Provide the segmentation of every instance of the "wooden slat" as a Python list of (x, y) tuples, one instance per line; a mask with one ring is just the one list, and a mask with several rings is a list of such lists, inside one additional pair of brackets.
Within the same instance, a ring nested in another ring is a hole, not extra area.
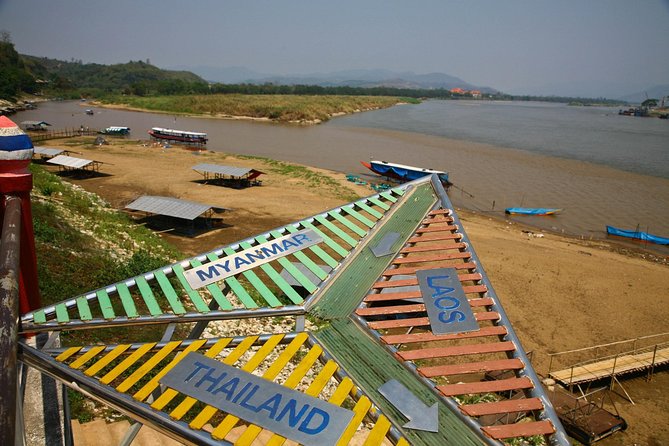
[(476, 354), (482, 354), (504, 352), (512, 351), (516, 349), (514, 343), (510, 341), (464, 345), (446, 347), (428, 348), (397, 352), (397, 355), (404, 360), (415, 360), (432, 358), (436, 358)]
[(487, 426), (481, 428), (488, 435), (496, 439), (501, 439), (517, 437), (527, 437), (537, 435), (547, 435), (555, 433), (555, 429), (551, 422), (547, 420), (542, 421), (528, 422), (507, 425)]
[(344, 248), (323, 232), (311, 223), (304, 221), (301, 223), (303, 227), (311, 229), (322, 238), (325, 244), (343, 258), (348, 255), (349, 251)]
[[(412, 277), (414, 278), (395, 280), (385, 280), (377, 282), (373, 285), (373, 289), (393, 288), (391, 287), (409, 286), (418, 285), (417, 277)], [(472, 273), (470, 274), (459, 274), (458, 277), (461, 282), (482, 280), (481, 274), (477, 273)]]
[(449, 209), (445, 209), (441, 208), (443, 209), (437, 209), (430, 211), (428, 215), (450, 215), (452, 211)]
[(144, 276), (139, 276), (135, 278), (135, 282), (144, 302), (152, 316), (157, 316), (163, 314), (163, 312), (154, 296), (153, 292), (150, 286), (146, 280)]
[(444, 232), (442, 233), (426, 235), (423, 235), (410, 238), (407, 243), (413, 244), (417, 243), (426, 242), (440, 241), (447, 240), (459, 240), (463, 238), (462, 234), (458, 233), (448, 233)]
[(368, 197), (368, 201), (375, 205), (376, 206), (386, 211), (390, 209), (390, 206), (375, 197)]
[(525, 377), (519, 378), (512, 378), (500, 380), (486, 381), (467, 383), (462, 383), (437, 386), (437, 389), (445, 396), (452, 396), (470, 394), (511, 391), (514, 390), (519, 390), (532, 388), (533, 386), (529, 378)]
[(135, 304), (134, 300), (126, 284), (124, 283), (117, 283), (116, 286), (116, 290), (122, 303), (125, 312), (128, 318), (135, 318), (139, 316)]
[(362, 201), (355, 202), (354, 204), (375, 218), (380, 219), (383, 217), (383, 214), (377, 211), (370, 206), (364, 201), (360, 200)]
[(141, 358), (141, 357), (155, 346), (155, 343), (149, 343), (143, 345), (136, 350), (131, 354), (128, 357), (100, 379), (101, 384), (109, 384), (128, 368)]
[[(224, 310), (230, 310), (234, 308), (233, 306), (227, 299), (219, 287), (215, 282), (210, 284), (205, 287), (209, 292), (217, 304), (219, 309)], [(191, 259), (190, 263), (192, 267), (198, 267), (202, 265), (202, 263), (195, 259)]]
[(108, 365), (115, 359), (125, 352), (129, 347), (130, 349), (130, 344), (122, 344), (117, 346), (111, 351), (105, 355), (95, 363), (85, 370), (84, 374), (88, 376), (94, 376)]
[[(233, 276), (232, 276), (225, 279), (224, 282), (230, 289), (232, 292), (239, 300), (245, 308), (256, 308), (259, 306), (237, 279)], [(220, 258), (215, 253), (211, 253), (207, 255), (208, 260), (211, 262), (217, 261)], [(219, 287), (215, 284), (211, 284), (208, 286)], [(227, 304), (225, 307), (221, 306), (221, 308), (228, 308)], [(233, 305), (228, 305), (231, 307)]]
[(112, 304), (108, 294), (105, 290), (98, 290), (96, 293), (98, 301), (99, 306), (105, 319), (114, 319), (116, 316), (114, 312)]
[(452, 242), (450, 243), (436, 243), (428, 245), (424, 244), (417, 245), (404, 247), (400, 252), (402, 254), (414, 252), (426, 252), (447, 250), (462, 249), (467, 249), (467, 244), (463, 242)]
[(353, 409), (354, 415), (353, 419), (350, 422), (337, 442), (337, 446), (341, 446), (348, 445), (371, 407), (372, 403), (367, 396), (362, 396), (357, 402)]
[(86, 296), (81, 296), (76, 298), (76, 302), (77, 308), (79, 314), (79, 318), (83, 321), (92, 320), (92, 314)]
[[(383, 276), (408, 275), (414, 275), (418, 271), (426, 269), (426, 266), (420, 266), (418, 267), (404, 267), (394, 268), (388, 269), (382, 273)], [(452, 263), (440, 265), (441, 268), (454, 268), (458, 270), (472, 270), (478, 267), (474, 262), (464, 262), (462, 263)]]
[(382, 445), (391, 426), (390, 422), (384, 415), (380, 415), (377, 420), (377, 421), (364, 442), (362, 446), (371, 446)]
[[(411, 318), (396, 320), (374, 321), (369, 321), (368, 326), (374, 330), (407, 327), (429, 326), (430, 324), (429, 318), (425, 317), (423, 318)], [(499, 320), (499, 313), (490, 311), (486, 312), (473, 313), (477, 321), (492, 320)]]
[(381, 339), (384, 343), (393, 345), (394, 344), (423, 343), (437, 341), (444, 341), (471, 338), (490, 336), (503, 336), (507, 334), (507, 329), (503, 326), (494, 326), (490, 327), (483, 327), (479, 330), (473, 332), (437, 335), (430, 332), (393, 335), (387, 335), (381, 336)]
[[(318, 277), (321, 281), (326, 279), (328, 276), (328, 274), (312, 260), (308, 257), (301, 251), (296, 251), (298, 252), (293, 253), (296, 259), (300, 261), (310, 271)], [(271, 234), (273, 237), (278, 238), (284, 235), (277, 231), (272, 231)]]
[(179, 282), (184, 289), (193, 304), (198, 312), (203, 313), (207, 313), (211, 311), (208, 306), (198, 292), (192, 288), (186, 279), (184, 275), (184, 268), (180, 265), (174, 265), (172, 269)]
[(328, 214), (341, 223), (360, 237), (364, 237), (367, 233), (367, 231), (361, 228), (355, 224), (350, 220), (341, 215), (340, 212), (332, 211)]
[(168, 278), (162, 270), (158, 270), (154, 271), (154, 275), (165, 297), (169, 303), (172, 310), (177, 315), (187, 313)]
[(401, 305), (387, 306), (358, 308), (355, 313), (364, 317), (368, 316), (387, 315), (421, 312), (426, 311), (424, 304), (412, 304), (408, 305)]
[(326, 218), (321, 215), (316, 215), (315, 220), (317, 221), (323, 226), (333, 233), (341, 239), (351, 247), (355, 247), (359, 242), (353, 238), (331, 222)]
[(37, 325), (46, 323), (46, 315), (44, 311), (45, 310), (38, 310), (33, 313), (33, 322)]
[(68, 309), (65, 304), (61, 303), (55, 305), (56, 317), (58, 323), (66, 323), (70, 321), (70, 319)]
[(105, 349), (105, 346), (101, 345), (103, 346), (98, 346), (92, 347), (85, 353), (78, 358), (69, 365), (71, 368), (76, 369), (80, 368), (82, 366)]
[(431, 226), (419, 228), (414, 232), (417, 234), (431, 233), (442, 232), (450, 232), (455, 231), (459, 228), (455, 225), (446, 225), (444, 226), (440, 225)]
[(363, 224), (369, 228), (373, 228), (375, 224), (370, 220), (366, 217), (362, 215), (354, 209), (352, 205), (347, 205), (349, 206), (343, 206), (341, 209)]
[(440, 376), (447, 376), (463, 374), (470, 374), (481, 373), (504, 370), (518, 370), (524, 368), (523, 362), (517, 358), (475, 362), (460, 364), (453, 364), (423, 367), (417, 369), (420, 374), (428, 378)]
[[(309, 280), (298, 268), (285, 257), (278, 258), (278, 263), (293, 277), (299, 282), (301, 286), (305, 288), (309, 293), (313, 293), (317, 289), (316, 285)], [(267, 242), (267, 238), (261, 236), (257, 236), (255, 240), (262, 244)], [(300, 301), (294, 302), (298, 304), (302, 303), (303, 299), (298, 295)]]
[(181, 344), (181, 341), (173, 341), (168, 343), (150, 358), (142, 363), (140, 367), (133, 372), (132, 374), (119, 384), (116, 388), (119, 392), (126, 392), (142, 378), (147, 374), (172, 352), (176, 348)]
[(397, 198), (393, 196), (391, 192), (383, 192), (379, 194), (382, 197), (392, 202), (393, 203), (397, 202)]
[(430, 262), (437, 262), (446, 260), (463, 259), (471, 258), (471, 253), (467, 252), (460, 252), (456, 253), (444, 253), (436, 255), (424, 256), (411, 255), (405, 257), (401, 257), (394, 259), (392, 263), (395, 264), (421, 263)]
[(364, 302), (370, 303), (371, 302), (381, 302), (397, 300), (423, 298), (419, 289), (414, 291), (410, 291), (390, 293), (379, 293), (369, 294), (365, 297)]
[(523, 398), (521, 399), (516, 399), (465, 405), (460, 406), (461, 410), (468, 415), (476, 417), (480, 416), (498, 414), (525, 412), (536, 410), (542, 410), (544, 407), (542, 401), (538, 398)]
[(439, 215), (437, 216), (432, 216), (431, 218), (427, 218), (422, 221), (422, 224), (427, 225), (437, 223), (451, 223), (454, 221), (452, 217), (448, 216)]

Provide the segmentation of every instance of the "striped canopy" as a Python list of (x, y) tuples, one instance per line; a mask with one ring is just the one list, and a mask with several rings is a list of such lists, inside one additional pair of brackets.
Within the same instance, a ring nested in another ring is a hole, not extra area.
[(0, 160), (30, 160), (33, 155), (33, 145), (30, 137), (23, 132), (15, 123), (5, 116), (0, 116)]

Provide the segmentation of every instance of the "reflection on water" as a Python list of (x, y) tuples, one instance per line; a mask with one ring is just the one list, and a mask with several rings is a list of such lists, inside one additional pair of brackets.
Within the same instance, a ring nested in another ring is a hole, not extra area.
[[(209, 150), (265, 157), (362, 175), (369, 175), (360, 162), (371, 158), (448, 171), (455, 186), (449, 194), (455, 205), (502, 216), (504, 207), (555, 207), (565, 209), (562, 214), (551, 217), (511, 217), (542, 228), (592, 238), (603, 238), (606, 224), (629, 229), (638, 226), (656, 235), (669, 236), (669, 174), (662, 178), (623, 171), (600, 165), (566, 158), (578, 158), (565, 151), (557, 153), (551, 143), (527, 148), (528, 141), (518, 143), (520, 150), (473, 142), (479, 140), (490, 143), (482, 136), (468, 136), (473, 124), (458, 124), (475, 117), (488, 125), (501, 118), (494, 113), (508, 112), (508, 108), (486, 105), (482, 113), (468, 111), (483, 106), (459, 104), (455, 109), (444, 102), (429, 102), (420, 106), (400, 106), (390, 109), (353, 115), (315, 126), (296, 126), (255, 122), (186, 117), (98, 108), (79, 102), (43, 103), (38, 109), (19, 113), (11, 118), (17, 122), (28, 120), (44, 120), (57, 129), (72, 127), (102, 128), (114, 125), (131, 127), (133, 139), (149, 139), (147, 131), (155, 126), (209, 133)], [(598, 117), (594, 120), (610, 120), (627, 128), (637, 123), (655, 121), (667, 125), (663, 120), (625, 118), (586, 110)], [(531, 133), (540, 140), (545, 131), (547, 141), (555, 140), (555, 127), (535, 125)], [(557, 107), (534, 107), (530, 113), (548, 115), (530, 122), (554, 120)], [(641, 158), (654, 156), (657, 132), (644, 139), (638, 131), (638, 146), (649, 146), (651, 155), (635, 156)], [(643, 160), (641, 164), (655, 165), (659, 171), (669, 171), (666, 150), (653, 161)], [(517, 113), (506, 121), (517, 121), (516, 133), (528, 132)], [(506, 129), (500, 144), (507, 146), (512, 130)], [(445, 126), (457, 133), (441, 132), (434, 130)], [(85, 115), (85, 108), (93, 108), (94, 115)], [(569, 139), (568, 130), (561, 133)], [(589, 149), (593, 154), (602, 149)]]

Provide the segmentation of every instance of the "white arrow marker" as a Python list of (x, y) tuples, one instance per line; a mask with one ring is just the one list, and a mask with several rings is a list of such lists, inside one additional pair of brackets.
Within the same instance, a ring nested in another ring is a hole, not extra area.
[(377, 390), (410, 421), (403, 426), (410, 429), (421, 430), (431, 432), (438, 432), (438, 402), (429, 407), (425, 404), (408, 389), (397, 380), (394, 379), (387, 382)]

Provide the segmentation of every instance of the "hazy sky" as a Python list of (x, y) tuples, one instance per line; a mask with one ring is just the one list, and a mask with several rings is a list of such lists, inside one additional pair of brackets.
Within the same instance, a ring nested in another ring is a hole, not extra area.
[(9, 31), (17, 50), (22, 54), (109, 64), (148, 59), (158, 67), (193, 66), (242, 67), (269, 74), (302, 74), (343, 70), (379, 68), (420, 73), (443, 72), (480, 86), (489, 86), (509, 93), (578, 94), (618, 96), (669, 82), (669, 0), (478, 0), (458, 1), (436, 0), (413, 1), (377, 0), (229, 1), (221, 0), (0, 0), (0, 30)]

